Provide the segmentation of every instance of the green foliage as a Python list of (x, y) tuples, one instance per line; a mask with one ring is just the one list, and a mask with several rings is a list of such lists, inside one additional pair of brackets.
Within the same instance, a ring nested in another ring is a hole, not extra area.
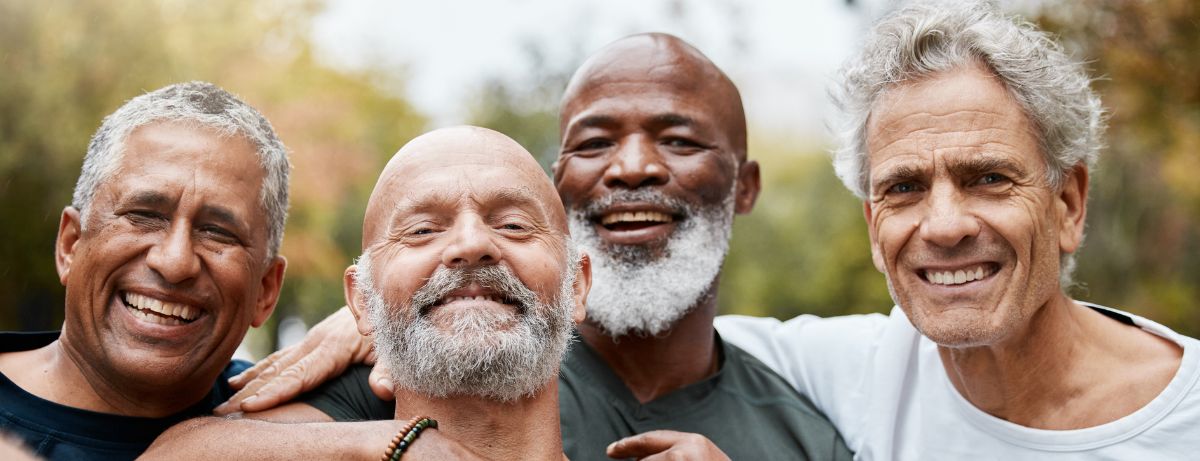
[(765, 145), (753, 141), (763, 137), (754, 136), (750, 147), (750, 157), (760, 163), (764, 186), (753, 212), (735, 219), (734, 235), (722, 275), (719, 298), (722, 313), (775, 316), (784, 319), (807, 313), (824, 316), (871, 312), (886, 312), (892, 305), (884, 280), (871, 261), (868, 236), (860, 202), (844, 188), (832, 172), (828, 156), (813, 147), (798, 150), (795, 145)]
[(1194, 176), (1200, 169), (1200, 69), (1200, 6), (1189, 0), (1082, 0), (1054, 2), (1046, 7), (1041, 22), (1048, 29), (1058, 33), (1076, 55), (1089, 61), (1094, 75), (1101, 77), (1094, 83), (1111, 115), (1107, 139), (1109, 145), (1092, 176), (1087, 239), (1079, 259), (1077, 279), (1084, 284), (1076, 296), (1145, 315), (1190, 336), (1200, 336), (1200, 259), (1200, 183)]

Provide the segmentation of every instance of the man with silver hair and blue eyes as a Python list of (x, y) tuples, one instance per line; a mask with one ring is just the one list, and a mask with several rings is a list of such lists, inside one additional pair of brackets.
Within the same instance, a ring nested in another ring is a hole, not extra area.
[(51, 459), (131, 459), (139, 455), (163, 430), (186, 418), (206, 413), (233, 394), (226, 380), (249, 365), (229, 360), (249, 327), (261, 325), (276, 306), (286, 262), (278, 253), (286, 217), (289, 166), (285, 148), (261, 114), (228, 92), (206, 82), (175, 84), (134, 98), (105, 119), (89, 145), (71, 205), (62, 212), (55, 249), (56, 267), (65, 289), (65, 322), (60, 333), (0, 333), (0, 429), (20, 438), (39, 455)]
[(859, 459), (960, 459), (982, 456), (991, 459), (1194, 459), (1200, 443), (1194, 431), (1200, 416), (1200, 344), (1146, 318), (1067, 297), (1074, 253), (1082, 244), (1090, 170), (1100, 150), (1104, 114), (1081, 65), (1031, 23), (1003, 16), (988, 4), (923, 2), (899, 10), (875, 26), (862, 51), (845, 66), (837, 98), (847, 117), (835, 163), (837, 174), (863, 201), (874, 263), (885, 275), (896, 306), (890, 314), (821, 319), (806, 315), (786, 322), (738, 317), (717, 319), (722, 335), (767, 362), (826, 413)]

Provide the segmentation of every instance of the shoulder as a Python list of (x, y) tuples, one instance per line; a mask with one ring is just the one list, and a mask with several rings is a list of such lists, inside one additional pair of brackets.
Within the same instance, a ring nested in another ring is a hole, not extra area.
[(302, 396), (299, 400), (323, 412), (337, 421), (358, 421), (392, 419), (394, 415), (394, 404), (377, 398), (370, 388), (369, 381), (371, 366), (356, 365), (349, 368), (341, 375)]
[(824, 419), (810, 400), (805, 396), (799, 393), (781, 376), (761, 361), (734, 344), (725, 343), (720, 390), (733, 394), (734, 398), (744, 400), (752, 406), (770, 406), (781, 405), (798, 409), (803, 412)]

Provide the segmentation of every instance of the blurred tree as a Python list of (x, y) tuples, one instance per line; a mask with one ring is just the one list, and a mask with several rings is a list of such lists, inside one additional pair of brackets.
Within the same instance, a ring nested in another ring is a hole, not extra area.
[(763, 189), (752, 214), (736, 218), (730, 251), (725, 263), (719, 295), (722, 313), (775, 316), (784, 319), (807, 313), (825, 316), (872, 312), (886, 312), (893, 306), (883, 278), (871, 261), (868, 236), (860, 202), (845, 189), (833, 173), (828, 156), (822, 153), (817, 142), (804, 146), (770, 143), (768, 136), (751, 136), (749, 156), (760, 163)]
[(1200, 168), (1200, 59), (1200, 5), (1190, 0), (1080, 0), (1051, 2), (1044, 6), (1040, 22), (1049, 30), (1057, 32), (1079, 57), (1090, 60), (1093, 74), (1102, 77), (1094, 83), (1111, 115), (1106, 148), (1092, 177), (1088, 238), (1080, 255), (1077, 279), (1083, 283), (1078, 296), (1143, 314), (1191, 336), (1200, 336), (1200, 309), (1195, 302), (1200, 296), (1200, 184), (1194, 176)]
[(279, 313), (303, 314), (311, 322), (342, 304), (341, 273), (358, 250), (363, 206), (381, 166), (399, 146), (424, 129), (425, 119), (397, 94), (382, 88), (401, 86), (403, 77), (385, 68), (351, 74), (333, 70), (314, 58), (309, 38), (309, 21), (322, 5), (314, 1), (267, 1), (250, 4), (235, 0), (196, 2), (169, 0), (114, 5), (106, 0), (51, 0), (35, 2), (0, 0), (0, 139), (0, 221), (5, 222), (0, 257), (0, 329), (53, 329), (62, 320), (62, 293), (53, 264), (53, 244), (60, 212), (68, 203), (88, 141), (102, 118), (132, 96), (178, 81), (209, 80), (241, 96), (267, 116), (290, 149), (293, 166), (291, 213), (282, 252), (290, 260)]

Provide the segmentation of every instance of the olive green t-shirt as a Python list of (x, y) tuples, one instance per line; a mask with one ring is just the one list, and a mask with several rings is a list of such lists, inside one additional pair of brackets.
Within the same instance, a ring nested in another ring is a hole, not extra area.
[[(759, 361), (737, 347), (722, 341), (717, 336), (721, 366), (713, 376), (644, 404), (640, 403), (592, 349), (576, 338), (563, 362), (559, 380), (560, 412), (564, 451), (571, 460), (610, 460), (605, 454), (606, 445), (625, 437), (652, 430), (665, 429), (704, 434), (733, 460), (850, 460), (852, 455), (835, 429), (807, 398), (799, 394), (779, 376)], [(359, 366), (306, 395), (303, 400), (338, 421), (391, 419), (394, 414), (393, 404), (376, 398), (368, 386), (369, 367)]]
[(723, 342), (718, 335), (716, 339), (720, 353), (720, 368), (713, 376), (643, 404), (639, 403), (629, 390), (592, 349), (582, 342), (575, 344), (563, 363), (559, 382), (561, 422), (565, 452), (574, 460), (607, 460), (605, 447), (615, 440), (642, 432), (663, 429), (704, 434), (733, 460), (850, 460), (852, 455), (833, 426), (806, 397), (799, 394), (782, 378), (759, 361), (734, 345)]

